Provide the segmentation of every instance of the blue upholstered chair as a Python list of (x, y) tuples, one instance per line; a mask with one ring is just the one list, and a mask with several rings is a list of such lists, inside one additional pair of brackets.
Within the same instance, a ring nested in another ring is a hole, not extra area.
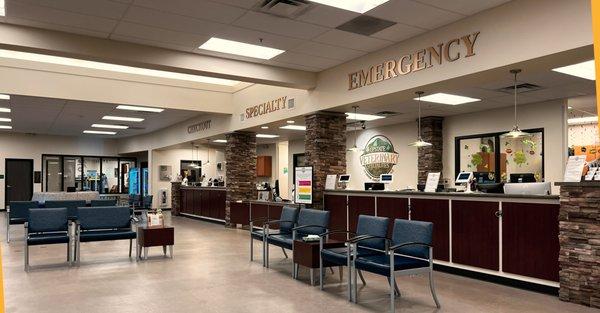
[(80, 207), (85, 207), (86, 205), (86, 201), (84, 200), (48, 200), (44, 202), (44, 207), (49, 208), (67, 208), (68, 212), (67, 214), (68, 214), (69, 219), (76, 219), (77, 217), (77, 208)]
[(7, 231), (7, 243), (10, 242), (10, 225), (17, 225), (26, 223), (28, 218), (28, 210), (34, 208), (38, 208), (39, 206), (38, 202), (34, 201), (11, 201), (7, 213), (6, 229)]
[[(265, 260), (266, 238), (266, 234), (272, 235), (285, 234), (292, 235), (292, 229), (296, 224), (298, 216), (299, 208), (293, 207), (283, 207), (280, 218), (279, 220), (269, 220), (266, 218), (261, 218), (250, 220), (250, 261), (253, 261), (253, 240), (260, 240), (263, 245), (263, 266), (267, 266)], [(261, 221), (263, 224), (263, 228), (261, 229), (254, 227), (254, 223)], [(274, 230), (270, 228), (274, 225), (279, 225), (279, 230)], [(281, 248), (286, 256), (285, 249)]]
[[(136, 233), (132, 227), (132, 219), (129, 207), (81, 207), (76, 210), (78, 218), (76, 232), (76, 257), (77, 265), (80, 265), (80, 246), (81, 242), (103, 241), (114, 240), (129, 240), (129, 257), (131, 257), (133, 239), (136, 239)], [(136, 257), (138, 253), (138, 249), (136, 249)]]
[(28, 215), (28, 220), (25, 224), (25, 250), (24, 257), (25, 261), (24, 265), (25, 271), (29, 271), (29, 246), (37, 245), (58, 244), (67, 244), (67, 262), (71, 263), (70, 256), (70, 236), (68, 230), (68, 212), (66, 208), (39, 208), (35, 209), (30, 209)]
[(117, 205), (117, 200), (115, 199), (101, 199), (97, 200), (91, 200), (90, 202), (90, 206), (93, 207), (113, 206), (115, 206)]
[[(356, 233), (344, 230), (333, 230), (320, 235), (320, 288), (323, 289), (324, 266), (340, 266), (340, 278), (341, 276), (341, 267), (345, 265), (348, 266), (348, 296), (350, 301), (352, 294), (352, 283), (356, 283), (356, 277), (352, 277), (351, 264), (352, 258), (376, 255), (384, 254), (386, 247), (386, 243), (385, 239), (374, 238), (358, 242), (355, 251), (350, 251), (350, 245), (343, 247), (327, 249), (323, 249), (323, 244), (329, 235), (337, 233), (344, 233), (351, 234), (353, 238), (360, 238), (364, 236), (374, 236), (384, 238), (387, 233), (389, 222), (389, 218), (366, 215), (359, 215), (358, 220)], [(367, 285), (360, 271), (357, 271), (364, 285)]]
[[(396, 219), (394, 225), (392, 239), (389, 243), (385, 254), (381, 254), (366, 256), (360, 256), (354, 259), (353, 264), (353, 269), (365, 271), (385, 276), (389, 279), (390, 285), (391, 311), (395, 312), (395, 279), (396, 275), (410, 275), (426, 273), (429, 277), (430, 290), (436, 306), (440, 309), (440, 304), (436, 296), (433, 279), (433, 253), (432, 240), (433, 224), (429, 222), (414, 221), (410, 220)], [(350, 243), (355, 246), (361, 242), (379, 237), (371, 236), (362, 236)], [(354, 298), (356, 302), (356, 296)]]

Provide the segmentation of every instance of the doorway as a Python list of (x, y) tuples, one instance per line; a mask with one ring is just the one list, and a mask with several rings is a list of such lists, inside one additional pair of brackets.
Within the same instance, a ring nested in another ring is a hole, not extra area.
[(5, 162), (5, 207), (12, 201), (27, 201), (31, 200), (33, 193), (33, 159), (6, 159)]

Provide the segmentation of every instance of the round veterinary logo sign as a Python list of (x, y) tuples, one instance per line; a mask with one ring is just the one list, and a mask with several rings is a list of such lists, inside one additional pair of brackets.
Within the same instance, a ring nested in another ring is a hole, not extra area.
[(363, 154), (360, 157), (360, 163), (368, 176), (374, 180), (378, 180), (381, 174), (388, 174), (392, 172), (393, 168), (398, 162), (399, 154), (395, 152), (392, 142), (386, 137), (382, 135), (376, 135), (369, 140), (365, 146)]

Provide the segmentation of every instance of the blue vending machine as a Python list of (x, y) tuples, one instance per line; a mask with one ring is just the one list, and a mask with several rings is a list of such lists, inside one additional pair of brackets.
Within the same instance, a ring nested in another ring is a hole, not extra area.
[(147, 196), (148, 194), (148, 185), (149, 179), (148, 168), (142, 168), (142, 186), (143, 196)]
[(132, 195), (138, 195), (140, 192), (140, 184), (139, 169), (137, 168), (131, 168), (129, 171), (129, 194)]

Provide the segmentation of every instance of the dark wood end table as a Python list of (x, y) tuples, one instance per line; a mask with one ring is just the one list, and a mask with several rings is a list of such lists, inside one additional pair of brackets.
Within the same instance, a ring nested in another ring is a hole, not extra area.
[(143, 258), (147, 260), (148, 248), (151, 247), (158, 246), (162, 246), (164, 255), (166, 256), (166, 250), (168, 245), (169, 249), (169, 253), (171, 258), (173, 258), (174, 232), (174, 227), (168, 226), (147, 226), (143, 225), (137, 227), (137, 246), (136, 248), (141, 259), (142, 247), (144, 253)]
[[(297, 269), (299, 265), (309, 268), (310, 270), (311, 285), (314, 285), (314, 269), (318, 269), (320, 264), (320, 245), (319, 241), (314, 241), (306, 242), (303, 240), (294, 240), (293, 257), (295, 276), (297, 279)], [(330, 248), (345, 247), (345, 242), (331, 239), (324, 241), (323, 248)], [(329, 267), (330, 264), (323, 263), (324, 267)]]

